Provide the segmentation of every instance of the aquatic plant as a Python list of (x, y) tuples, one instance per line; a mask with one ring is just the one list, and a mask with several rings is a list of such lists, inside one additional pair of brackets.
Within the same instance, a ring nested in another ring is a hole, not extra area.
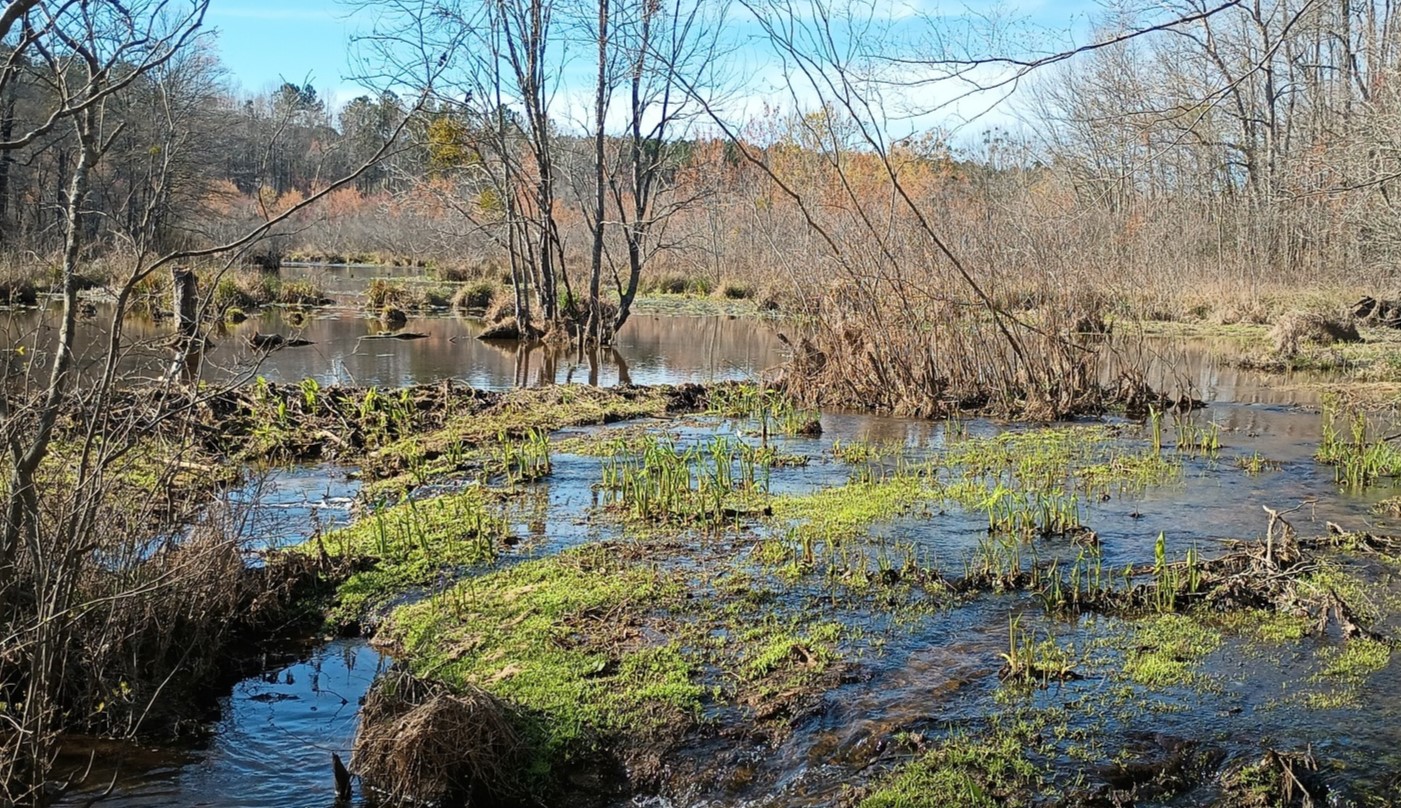
[(1056, 643), (1049, 634), (1039, 641), (1032, 633), (1021, 628), (1022, 614), (1009, 616), (1008, 637), (1008, 651), (1000, 654), (1003, 664), (999, 672), (999, 678), (1002, 682), (1017, 685), (1046, 687), (1052, 681), (1064, 681), (1074, 676), (1074, 662), (1070, 654)]
[(1236, 466), (1249, 475), (1256, 476), (1267, 470), (1278, 468), (1278, 464), (1265, 458), (1258, 451), (1248, 455), (1237, 457), (1235, 462)]
[(1064, 535), (1081, 525), (1079, 496), (1058, 490), (1044, 491), (1037, 490), (1019, 491), (999, 483), (977, 507), (987, 513), (989, 533), (1005, 533), (1027, 537), (1038, 536)]
[(643, 440), (640, 450), (620, 441), (605, 452), (602, 462), (602, 478), (598, 486), (612, 505), (623, 510), (630, 518), (655, 522), (690, 522), (717, 525), (733, 522), (742, 516), (760, 510), (768, 493), (769, 467), (761, 461), (775, 457), (729, 436), (716, 436), (705, 443), (682, 448), (670, 439)]
[[(1389, 438), (1371, 439), (1372, 428), (1367, 417), (1363, 412), (1346, 408), (1337, 396), (1327, 396), (1323, 402), (1322, 435), (1316, 457), (1320, 462), (1335, 467), (1335, 482), (1350, 488), (1361, 488), (1374, 484), (1382, 478), (1394, 478), (1401, 474), (1401, 452), (1396, 449)], [(1338, 426), (1339, 419), (1348, 423), (1348, 433), (1345, 438)]]
[(1176, 447), (1179, 452), (1199, 453), (1208, 456), (1215, 456), (1220, 450), (1220, 426), (1212, 420), (1202, 425), (1189, 416), (1179, 416), (1175, 421)]
[(790, 436), (821, 434), (820, 413), (799, 407), (793, 399), (778, 389), (751, 383), (714, 386), (710, 392), (708, 414), (737, 419), (751, 419), (758, 422), (761, 442), (766, 445), (770, 433)]
[[(547, 432), (529, 427), (521, 440), (513, 440), (504, 431), (497, 434), (496, 461), (508, 485), (513, 485), (519, 482), (537, 480), (550, 474), (552, 469), (550, 439)], [(449, 456), (445, 458), (449, 463), (460, 464), (462, 459)]]
[(1083, 605), (1094, 604), (1113, 599), (1115, 591), (1104, 574), (1102, 553), (1097, 545), (1082, 548), (1077, 558), (1063, 569), (1057, 559), (1040, 577), (1039, 597), (1047, 611), (1078, 608)]

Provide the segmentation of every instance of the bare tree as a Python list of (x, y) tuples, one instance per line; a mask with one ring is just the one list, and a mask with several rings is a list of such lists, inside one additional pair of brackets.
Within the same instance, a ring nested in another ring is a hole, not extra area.
[[(129, 643), (151, 640), (122, 634), (119, 605), (175, 587), (185, 572), (164, 568), (150, 554), (152, 540), (170, 523), (133, 521), (115, 532), (107, 521), (120, 512), (115, 482), (157, 434), (188, 435), (187, 421), (199, 399), (213, 393), (196, 385), (199, 363), (198, 311), (192, 314), (193, 277), (184, 264), (231, 254), (265, 236), (293, 215), (355, 179), (393, 148), (402, 128), (364, 162), (289, 209), (273, 214), (228, 241), (171, 244), (165, 228), (172, 200), (189, 191), (189, 165), (201, 146), (191, 134), (199, 92), (173, 97), (178, 82), (168, 80), (154, 97), (163, 113), (152, 120), (161, 149), (151, 152), (140, 183), (129, 188), (132, 205), (119, 234), (125, 266), (109, 284), (116, 302), (100, 356), (85, 365), (78, 355), (80, 273), (91, 243), (95, 179), (105, 171), (131, 121), (125, 113), (160, 74), (193, 64), (182, 60), (199, 47), (207, 0), (77, 0), (53, 3), (10, 4), (0, 22), (22, 32), (7, 62), (5, 79), (44, 86), (51, 108), (31, 132), (0, 144), (7, 152), (23, 148), (40, 135), (66, 126), (77, 156), (68, 167), (63, 205), (58, 326), (55, 338), (32, 353), (10, 352), (5, 358), (0, 399), (0, 434), (7, 460), (1, 493), (6, 513), (0, 532), (0, 697), (0, 793), (7, 803), (42, 803), (58, 729), (76, 717), (68, 713), (74, 704), (90, 710), (82, 683), (102, 680), (101, 663)], [(151, 394), (158, 402), (149, 418), (119, 405), (129, 384), (122, 376), (124, 354), (132, 348), (122, 328), (138, 287), (166, 269), (174, 271), (185, 314), (175, 342), (175, 362), (191, 371), (168, 378)], [(124, 732), (136, 733), (162, 689), (159, 681), (154, 690), (140, 693)], [(82, 641), (79, 629), (96, 623), (120, 634)], [(179, 462), (171, 460), (157, 476), (167, 485)], [(151, 514), (146, 502), (125, 508)]]
[[(659, 225), (677, 205), (661, 202), (668, 171), (675, 168), (669, 140), (700, 111), (677, 87), (676, 76), (684, 70), (693, 86), (708, 86), (724, 6), (685, 0), (670, 7), (655, 0), (607, 0), (563, 7), (548, 0), (459, 0), (427, 11), (411, 3), (363, 3), (380, 11), (380, 29), (368, 39), (382, 82), (432, 88), (438, 120), (428, 128), (429, 152), (440, 155), (438, 176), (454, 180), (445, 202), (502, 247), (512, 266), (516, 322), (527, 339), (541, 334), (542, 327), (605, 343), (627, 319), (643, 265), (658, 246)], [(578, 52), (591, 54), (594, 64), (591, 106), (575, 135), (563, 130), (570, 113), (558, 78)], [(572, 207), (585, 219), (588, 242), (584, 267), (572, 267), (560, 218)], [(616, 309), (603, 301), (604, 282), (611, 268), (619, 302)], [(574, 293), (574, 278), (582, 272), (588, 283), (583, 300)], [(626, 105), (620, 124), (612, 118), (621, 94)], [(586, 138), (589, 150), (574, 148)]]

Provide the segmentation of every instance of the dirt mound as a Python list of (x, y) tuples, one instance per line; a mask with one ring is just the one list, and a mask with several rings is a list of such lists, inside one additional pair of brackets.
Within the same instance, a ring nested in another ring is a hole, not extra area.
[(1297, 354), (1301, 345), (1307, 343), (1326, 345), (1342, 342), (1360, 342), (1361, 338), (1356, 326), (1344, 319), (1314, 312), (1293, 311), (1284, 315), (1270, 332), (1277, 353), (1289, 356)]
[(523, 777), (527, 750), (512, 721), (510, 708), (484, 691), (450, 692), (446, 687), (421, 680), (407, 673), (392, 673), (380, 679), (365, 698), (351, 766), (367, 788), (386, 796), (389, 803), (476, 804), (499, 802), (514, 795)]

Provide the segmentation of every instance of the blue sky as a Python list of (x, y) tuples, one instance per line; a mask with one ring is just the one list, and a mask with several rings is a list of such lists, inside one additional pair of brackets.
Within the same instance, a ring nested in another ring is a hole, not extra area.
[(212, 0), (206, 24), (218, 31), (218, 51), (223, 62), (237, 82), (247, 91), (260, 91), (281, 83), (283, 79), (302, 85), (308, 78), (318, 89), (342, 101), (356, 93), (357, 87), (344, 77), (353, 72), (349, 56), (352, 36), (362, 25), (349, 16), (349, 9), (332, 0)]
[[(309, 80), (331, 103), (341, 103), (365, 91), (353, 79), (353, 36), (366, 28), (366, 16), (339, 0), (212, 0), (207, 23), (218, 32), (217, 46), (221, 58), (237, 83), (246, 91), (263, 91), (287, 80), (300, 84)], [(945, 15), (982, 15), (1021, 18), (1065, 40), (1084, 37), (1088, 15), (1100, 8), (1098, 0), (965, 0), (961, 2), (942, 2), (938, 0), (886, 0), (928, 13), (937, 11)], [(773, 92), (771, 88), (754, 89), (756, 97)], [(764, 56), (752, 53), (744, 61), (762, 61)]]

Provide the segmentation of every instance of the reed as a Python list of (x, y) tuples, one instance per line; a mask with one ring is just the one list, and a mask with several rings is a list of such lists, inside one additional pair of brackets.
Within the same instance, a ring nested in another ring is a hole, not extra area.
[[(1325, 398), (1323, 409), (1322, 435), (1316, 458), (1321, 462), (1334, 467), (1335, 482), (1350, 488), (1363, 488), (1374, 484), (1384, 478), (1394, 478), (1401, 474), (1401, 452), (1396, 449), (1389, 438), (1371, 439), (1372, 426), (1364, 413), (1346, 408), (1335, 395)], [(1347, 435), (1339, 427), (1339, 420), (1346, 423)]]
[(601, 467), (602, 478), (597, 487), (608, 499), (610, 505), (634, 519), (650, 522), (671, 522), (719, 525), (733, 522), (759, 508), (759, 503), (767, 498), (769, 490), (769, 464), (777, 456), (729, 436), (717, 436), (704, 443), (682, 448), (671, 439), (650, 437), (639, 445), (619, 442), (605, 446)]
[(521, 482), (537, 480), (549, 475), (552, 471), (550, 436), (547, 432), (529, 427), (521, 440), (513, 440), (503, 431), (498, 434), (496, 453), (496, 463), (506, 483), (511, 486)]

